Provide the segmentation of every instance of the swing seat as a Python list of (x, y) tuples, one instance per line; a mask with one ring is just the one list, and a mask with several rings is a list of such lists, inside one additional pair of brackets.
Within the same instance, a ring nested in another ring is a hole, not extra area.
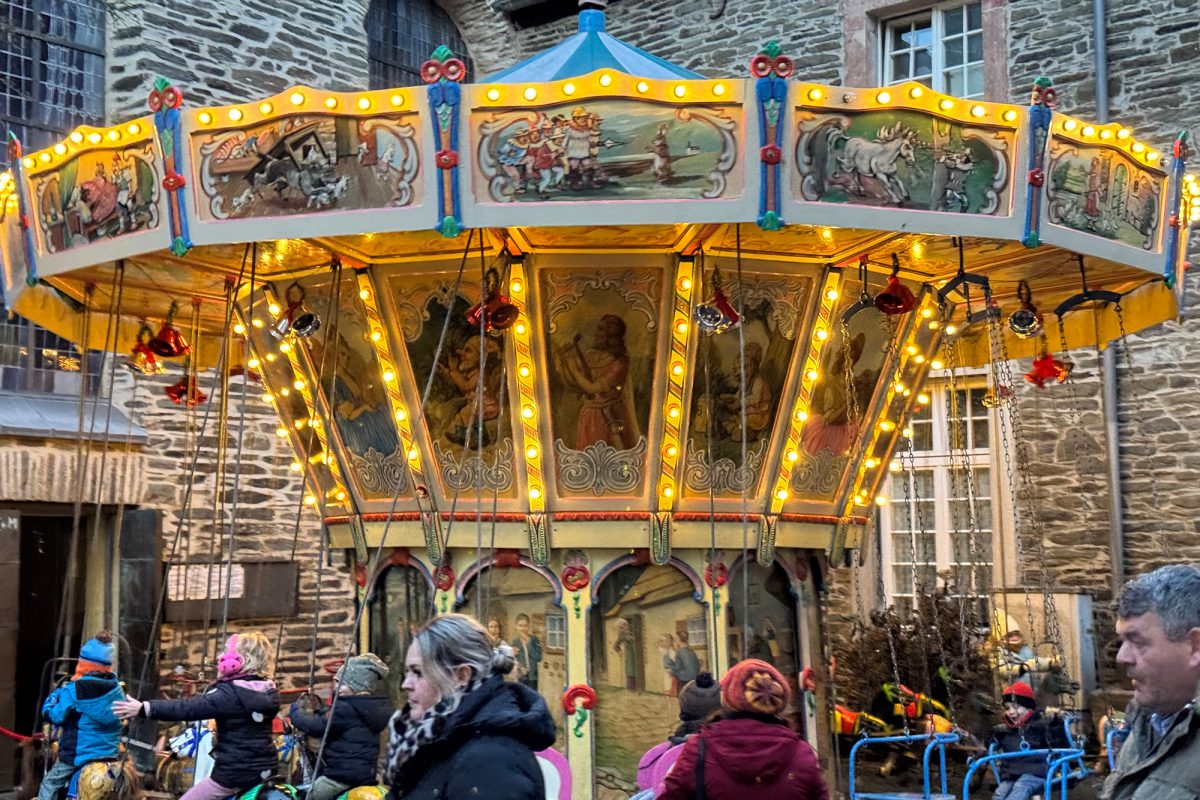
[[(952, 800), (955, 796), (949, 792), (946, 759), (946, 746), (959, 742), (961, 737), (958, 732), (943, 733), (913, 734), (871, 737), (865, 736), (855, 743), (851, 750), (849, 761), (850, 800)], [(862, 750), (867, 747), (900, 745), (910, 746), (925, 742), (922, 758), (923, 792), (858, 792), (856, 780), (858, 759)], [(940, 778), (940, 790), (934, 790), (931, 772), (931, 761), (935, 751), (938, 755)]]

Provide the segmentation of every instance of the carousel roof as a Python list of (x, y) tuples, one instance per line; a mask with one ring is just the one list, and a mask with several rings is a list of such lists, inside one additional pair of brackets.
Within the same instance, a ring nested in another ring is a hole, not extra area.
[(611, 69), (639, 77), (659, 79), (698, 79), (702, 76), (628, 44), (605, 32), (605, 13), (596, 9), (585, 9), (580, 12), (578, 32), (555, 46), (486, 79), (487, 83), (520, 83), (552, 81), (578, 77), (603, 69)]

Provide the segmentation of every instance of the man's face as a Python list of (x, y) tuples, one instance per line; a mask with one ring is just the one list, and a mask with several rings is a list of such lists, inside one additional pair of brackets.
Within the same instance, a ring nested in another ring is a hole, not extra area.
[(528, 620), (524, 619), (521, 619), (516, 622), (516, 628), (520, 635), (524, 637), (528, 636), (530, 628), (530, 624)]
[(1133, 681), (1135, 703), (1157, 713), (1169, 714), (1176, 712), (1195, 697), (1200, 676), (1200, 628), (1193, 628), (1181, 641), (1173, 642), (1168, 639), (1160, 615), (1154, 611), (1117, 621), (1115, 630), (1122, 641), (1116, 659)]

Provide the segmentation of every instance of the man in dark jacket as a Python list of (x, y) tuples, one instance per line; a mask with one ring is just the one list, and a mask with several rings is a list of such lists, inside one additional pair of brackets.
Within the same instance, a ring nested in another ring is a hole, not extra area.
[[(1072, 747), (1061, 721), (1046, 717), (1038, 710), (1034, 691), (1029, 684), (1017, 681), (1006, 688), (1002, 696), (1004, 708), (1004, 723), (993, 728), (992, 740), (1002, 752), (1017, 752), (1023, 749), (1042, 750)], [(1025, 800), (1042, 793), (1051, 760), (1043, 751), (1026, 757), (1007, 758), (996, 761), (1001, 780), (992, 800)]]
[(350, 658), (334, 677), (340, 695), (332, 708), (332, 721), (328, 708), (308, 709), (299, 700), (291, 706), (290, 719), (295, 728), (317, 741), (326, 738), (322, 763), (314, 768), (317, 776), (307, 794), (307, 800), (332, 800), (350, 788), (376, 784), (376, 769), (380, 750), (379, 735), (386, 728), (394, 709), (388, 697), (375, 694), (378, 684), (388, 675), (388, 667), (374, 654), (369, 653)]
[(72, 681), (56, 689), (44, 703), (42, 712), (47, 719), (61, 728), (58, 744), (57, 762), (43, 778), (38, 795), (39, 800), (54, 800), (68, 784), (77, 768), (93, 761), (116, 758), (119, 754), (120, 721), (112, 711), (112, 703), (124, 696), (113, 670), (114, 649), (110, 633), (101, 632), (83, 645)]

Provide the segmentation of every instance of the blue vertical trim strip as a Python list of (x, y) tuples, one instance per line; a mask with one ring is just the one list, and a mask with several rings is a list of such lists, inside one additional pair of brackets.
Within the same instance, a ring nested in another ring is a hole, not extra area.
[[(192, 247), (187, 220), (185, 184), (169, 193), (169, 201), (173, 206), (170, 210), (168, 221), (172, 239), (171, 250), (177, 256), (184, 256)], [(161, 144), (163, 131), (167, 131), (171, 136), (172, 144), (170, 156), (171, 166), (176, 173), (181, 174), (182, 156), (182, 138), (181, 114), (178, 108), (164, 107), (154, 114)], [(178, 226), (176, 226), (176, 213), (178, 217)]]
[(1045, 151), (1048, 144), (1049, 131), (1053, 113), (1052, 109), (1047, 105), (1036, 103), (1029, 106), (1029, 129), (1028, 188), (1026, 202), (1025, 222), (1022, 241), (1025, 246), (1032, 248), (1040, 245), (1040, 208), (1044, 190), (1044, 174), (1042, 186), (1035, 185), (1031, 177), (1036, 173), (1044, 173), (1043, 165)]
[[(450, 147), (455, 153), (459, 152), (461, 93), (461, 85), (456, 82), (447, 82), (444, 89), (450, 108), (450, 134), (449, 141)], [(453, 217), (456, 223), (455, 236), (461, 227), (461, 222), (459, 188), (459, 173), (460, 167), (457, 163), (450, 171), (450, 200), (449, 215)]]
[(782, 150), (782, 134), (785, 115), (788, 109), (788, 81), (782, 78), (774, 77), (773, 81), (775, 85), (773, 95), (778, 104), (776, 123), (774, 127), (774, 144), (781, 149), (781, 161), (773, 167), (775, 171), (774, 192), (774, 208), (780, 216), (780, 225), (784, 224), (782, 217), (782, 177), (784, 160)]
[[(1183, 229), (1187, 222), (1188, 211), (1182, 208), (1182, 188), (1185, 163), (1181, 142), (1177, 141), (1174, 149), (1180, 154), (1173, 157), (1170, 178), (1167, 238), (1165, 250), (1164, 280), (1169, 288), (1175, 289), (1177, 280), (1176, 271)], [(1179, 289), (1176, 293), (1181, 314), (1183, 303), (1183, 292)], [(1177, 227), (1169, 226), (1172, 218), (1176, 220)]]
[[(430, 111), (433, 136), (433, 145), (435, 153), (441, 149), (441, 129), (438, 108), (442, 103), (442, 91), (440, 83), (432, 83), (427, 86), (427, 95)], [(437, 195), (438, 199), (434, 229), (441, 232), (445, 205), (445, 198), (444, 183), (441, 177), (441, 172), (435, 163), (435, 170), (438, 177), (437, 184)]]

